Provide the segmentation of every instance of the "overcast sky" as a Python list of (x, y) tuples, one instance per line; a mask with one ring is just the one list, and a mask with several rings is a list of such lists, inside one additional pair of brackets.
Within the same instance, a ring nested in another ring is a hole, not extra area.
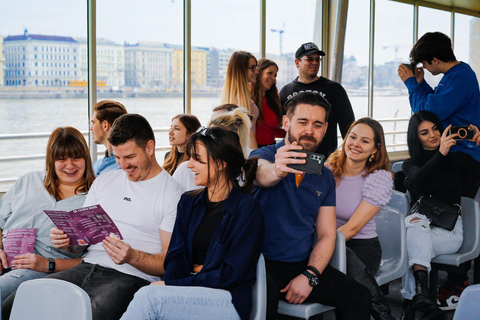
[[(97, 36), (113, 40), (119, 43), (135, 43), (139, 41), (151, 41), (181, 44), (183, 37), (183, 0), (97, 0)], [(255, 52), (259, 52), (259, 26), (260, 6), (258, 0), (192, 0), (192, 44), (198, 46), (239, 49)], [(5, 36), (22, 34), (26, 27), (31, 34), (58, 35), (77, 37), (86, 37), (86, 30), (87, 1), (73, 0), (0, 0), (0, 33)], [(316, 0), (267, 0), (267, 53), (279, 54), (279, 33), (270, 29), (283, 30), (283, 52), (294, 52), (302, 42), (313, 41), (313, 31)], [(382, 64), (387, 61), (397, 60), (408, 61), (408, 56), (412, 43), (412, 6), (391, 1), (379, 0), (376, 4), (375, 64)], [(369, 0), (350, 1), (345, 55), (356, 57), (360, 65), (368, 64)], [(449, 13), (427, 9), (420, 9), (420, 35), (428, 31), (441, 31), (449, 34), (450, 26)], [(457, 36), (455, 50), (460, 60), (468, 61), (468, 34), (470, 17), (457, 15), (456, 26), (462, 36)]]

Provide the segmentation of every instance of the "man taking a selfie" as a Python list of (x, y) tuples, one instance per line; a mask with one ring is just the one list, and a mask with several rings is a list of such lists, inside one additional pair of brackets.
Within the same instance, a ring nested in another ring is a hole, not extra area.
[(286, 103), (286, 114), (283, 118), (283, 125), (287, 133), (286, 138), (277, 144), (254, 150), (250, 155), (259, 157), (256, 184), (260, 186), (255, 197), (262, 207), (265, 223), (265, 235), (263, 253), (266, 261), (267, 281), (267, 319), (278, 319), (277, 309), (279, 299), (283, 299), (291, 303), (316, 302), (335, 306), (339, 311), (341, 319), (370, 319), (370, 295), (367, 289), (341, 272), (328, 265), (334, 251), (336, 235), (335, 204), (335, 181), (331, 171), (324, 167), (320, 176), (293, 169), (287, 165), (301, 165), (306, 163), (304, 151), (315, 151), (325, 135), (330, 105), (318, 94), (305, 92), (297, 94)]

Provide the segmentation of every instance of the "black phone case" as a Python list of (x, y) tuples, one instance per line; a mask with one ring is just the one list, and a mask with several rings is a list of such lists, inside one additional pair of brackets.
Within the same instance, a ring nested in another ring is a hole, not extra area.
[(306, 172), (311, 174), (320, 175), (322, 174), (323, 167), (324, 165), (325, 159), (324, 155), (316, 153), (309, 151), (299, 150), (298, 152), (306, 153), (307, 155), (305, 164), (288, 164), (287, 166), (293, 169)]

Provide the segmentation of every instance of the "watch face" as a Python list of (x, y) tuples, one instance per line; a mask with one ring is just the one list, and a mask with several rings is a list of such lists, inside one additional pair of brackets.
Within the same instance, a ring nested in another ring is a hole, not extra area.
[(309, 282), (309, 284), (313, 287), (317, 286), (319, 284), (319, 280), (318, 277), (312, 274), (307, 271), (303, 271), (305, 272), (301, 272), (308, 278)]

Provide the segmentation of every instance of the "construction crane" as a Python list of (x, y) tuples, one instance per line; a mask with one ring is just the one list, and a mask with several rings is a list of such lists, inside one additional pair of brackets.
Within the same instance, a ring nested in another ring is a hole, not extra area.
[(271, 29), (271, 32), (278, 32), (279, 34), (279, 51), (281, 57), (283, 54), (283, 35), (285, 27), (285, 23), (284, 22), (282, 29)]
[(387, 46), (383, 46), (383, 50), (390, 48), (393, 48), (395, 53), (394, 60), (395, 63), (400, 62), (404, 59), (400, 58), (399, 58), (398, 54), (399, 48), (407, 47), (411, 47), (411, 45), (385, 45)]

